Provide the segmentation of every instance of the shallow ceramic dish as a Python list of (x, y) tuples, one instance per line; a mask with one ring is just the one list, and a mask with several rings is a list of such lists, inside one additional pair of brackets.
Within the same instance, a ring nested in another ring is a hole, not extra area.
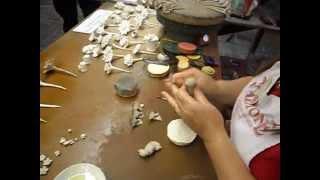
[(57, 175), (54, 179), (55, 180), (106, 180), (106, 178), (104, 174), (101, 170), (101, 169), (92, 164), (84, 163), (80, 163), (78, 164), (72, 165), (65, 169)]

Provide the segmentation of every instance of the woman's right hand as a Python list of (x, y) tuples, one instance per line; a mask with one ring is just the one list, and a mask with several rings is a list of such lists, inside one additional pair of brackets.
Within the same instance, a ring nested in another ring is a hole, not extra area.
[(181, 87), (184, 83), (185, 79), (192, 76), (196, 79), (197, 85), (198, 88), (202, 91), (208, 96), (212, 96), (214, 91), (218, 90), (217, 89), (217, 85), (216, 80), (205, 74), (199, 70), (195, 68), (191, 68), (187, 70), (185, 70), (185, 71), (173, 74), (171, 77), (166, 80), (166, 81), (170, 81), (168, 82), (175, 84), (179, 87)]

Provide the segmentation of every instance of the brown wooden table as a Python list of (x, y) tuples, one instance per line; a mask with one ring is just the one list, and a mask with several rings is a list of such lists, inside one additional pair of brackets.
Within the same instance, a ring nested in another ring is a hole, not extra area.
[[(113, 83), (120, 77), (121, 73), (114, 73), (110, 75), (106, 75), (103, 70), (103, 61), (98, 61), (91, 64), (87, 73), (78, 73), (77, 67), (82, 56), (81, 50), (84, 45), (88, 44), (88, 35), (73, 32), (69, 32), (40, 53), (40, 73), (45, 60), (49, 58), (55, 58), (58, 65), (76, 73), (80, 76), (76, 78), (58, 73), (46, 75), (41, 74), (41, 79), (47, 82), (62, 85), (68, 89), (65, 91), (52, 88), (40, 87), (40, 95), (41, 103), (61, 105), (61, 108), (51, 109), (41, 108), (40, 116), (49, 122), (40, 126), (40, 152), (54, 160), (46, 176), (41, 176), (41, 179), (52, 179), (65, 168), (74, 164), (84, 162), (92, 163), (101, 168), (108, 178), (116, 180), (124, 180), (179, 179), (183, 180), (200, 179), (215, 180), (216, 176), (204, 146), (198, 137), (189, 147), (178, 147), (169, 141), (166, 134), (166, 126), (172, 120), (178, 117), (172, 108), (164, 101), (156, 98), (165, 87), (161, 79), (151, 78), (145, 73), (143, 61), (136, 63), (132, 69), (131, 75), (139, 82), (140, 92), (136, 97), (127, 99), (116, 96), (114, 90)], [(145, 104), (145, 117), (143, 125), (133, 130), (128, 123), (131, 117), (131, 105), (135, 100)], [(138, 156), (137, 149), (144, 147), (150, 140), (155, 140), (161, 143), (164, 149), (147, 159), (143, 159)], [(72, 146), (64, 147), (59, 144), (60, 137), (79, 137), (81, 133), (87, 133), (87, 139), (79, 141)], [(146, 115), (151, 111), (158, 111), (164, 120), (160, 122), (149, 122)], [(219, 60), (217, 43), (213, 43), (207, 51)], [(55, 150), (60, 150), (62, 154), (58, 157), (53, 156)], [(74, 131), (69, 134), (66, 130), (70, 128)], [(114, 64), (123, 67), (121, 61)], [(101, 8), (107, 8), (111, 4), (106, 4)]]

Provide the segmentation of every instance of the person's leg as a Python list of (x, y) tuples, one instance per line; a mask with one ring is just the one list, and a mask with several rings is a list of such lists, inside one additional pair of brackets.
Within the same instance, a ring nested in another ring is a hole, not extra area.
[(79, 2), (80, 7), (82, 10), (84, 17), (88, 16), (90, 14), (98, 8), (101, 4), (101, 0), (78, 0)]
[(56, 10), (63, 19), (64, 20), (63, 29), (65, 33), (78, 23), (77, 5), (76, 2), (77, 4), (76, 0), (53, 0), (53, 3)]

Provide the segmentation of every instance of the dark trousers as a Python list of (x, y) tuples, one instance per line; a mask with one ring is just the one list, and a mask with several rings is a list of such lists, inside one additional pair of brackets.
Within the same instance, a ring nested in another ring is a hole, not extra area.
[(64, 32), (68, 31), (78, 23), (77, 3), (78, 2), (81, 9), (85, 18), (87, 16), (90, 14), (94, 11), (101, 5), (101, 1), (99, 0), (53, 0), (53, 3), (55, 8), (59, 15), (63, 18), (64, 22), (63, 27)]

